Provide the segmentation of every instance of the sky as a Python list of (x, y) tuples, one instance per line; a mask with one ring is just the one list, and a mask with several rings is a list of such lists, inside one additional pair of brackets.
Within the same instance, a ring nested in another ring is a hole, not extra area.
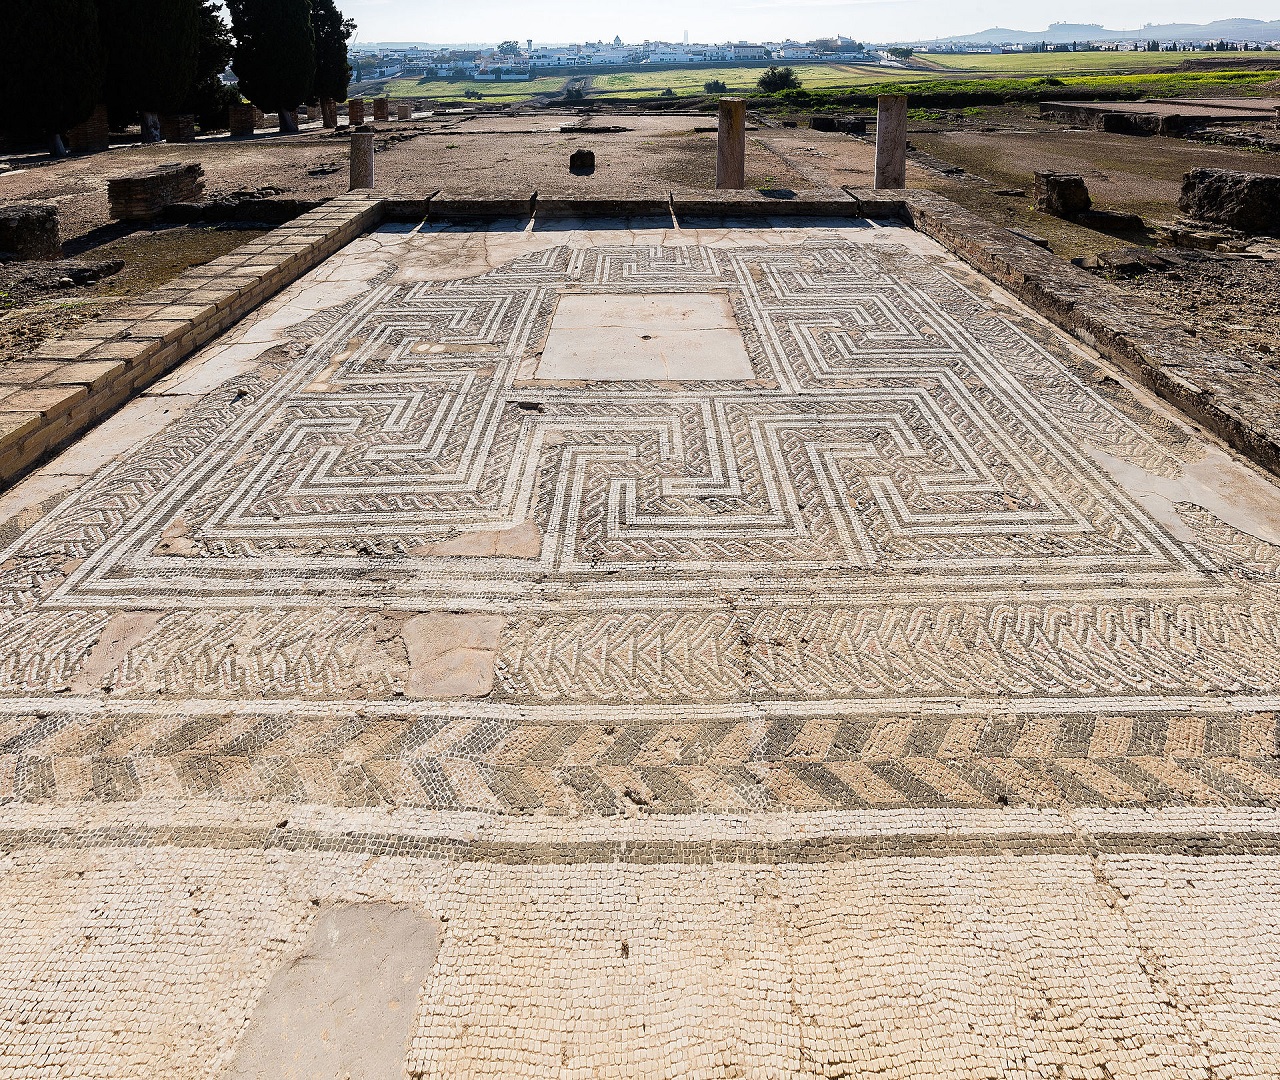
[(954, 0), (647, 0), (643, 3), (611, 3), (598, 0), (403, 0), (338, 0), (338, 6), (358, 23), (360, 41), (418, 41), (434, 43), (492, 43), (505, 39), (532, 40), (541, 44), (609, 40), (619, 34), (627, 43), (648, 40), (680, 41), (687, 30), (690, 42), (807, 39), (841, 34), (869, 41), (910, 40), (971, 33), (994, 26), (1040, 31), (1052, 22), (1099, 23), (1111, 29), (1135, 29), (1149, 23), (1206, 22), (1223, 18), (1275, 19), (1276, 0), (1246, 0), (1227, 9), (1199, 0), (1085, 0), (1066, 6), (1041, 0), (985, 0), (965, 3)]

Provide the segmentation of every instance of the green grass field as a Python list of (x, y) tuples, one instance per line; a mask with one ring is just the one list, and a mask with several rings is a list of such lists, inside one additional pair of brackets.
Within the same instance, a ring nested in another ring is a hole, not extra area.
[[(1170, 70), (1177, 67), (1183, 60), (1195, 58), (1222, 58), (1225, 54), (1213, 52), (1167, 53), (1127, 52), (1081, 52), (1075, 53), (937, 54), (918, 54), (916, 58), (919, 62), (936, 65), (955, 75), (970, 73), (991, 76), (1051, 76), (1062, 77), (1095, 73), (1132, 73)], [(1276, 66), (1280, 69), (1280, 54), (1275, 54)], [(1248, 54), (1251, 59), (1266, 54)]]
[(922, 105), (928, 104), (928, 99), (959, 99), (969, 95), (995, 96), (1008, 101), (1031, 101), (1066, 97), (1078, 100), (1093, 97), (1103, 100), (1131, 100), (1153, 97), (1232, 97), (1275, 94), (1280, 77), (1280, 54), (1277, 54), (1277, 70), (1263, 71), (1152, 72), (1137, 74), (1102, 74), (997, 78), (963, 77), (941, 72), (926, 80), (890, 81), (855, 89), (855, 93), (867, 94), (904, 92), (910, 94)]
[(564, 75), (539, 77), (525, 82), (484, 82), (465, 79), (460, 80), (403, 78), (388, 81), (382, 93), (393, 98), (415, 98), (439, 100), (461, 100), (468, 89), (479, 92), (483, 99), (511, 103), (526, 100), (536, 95), (558, 93), (567, 80)]
[[(1275, 58), (1275, 71), (1234, 70), (1170, 71), (1186, 58), (1224, 56), (1219, 53), (1129, 53), (1061, 53), (922, 55), (919, 60), (934, 65), (932, 70), (886, 68), (878, 65), (792, 63), (805, 92), (819, 98), (901, 91), (917, 96), (924, 107), (928, 98), (954, 97), (970, 93), (1007, 96), (1010, 100), (1036, 100), (1057, 95), (1137, 98), (1156, 96), (1241, 96), (1276, 93), (1280, 72), (1280, 54), (1250, 54), (1250, 59)], [(668, 88), (678, 97), (702, 95), (706, 81), (723, 80), (731, 94), (758, 94), (756, 85), (765, 65), (647, 67), (593, 74), (589, 96), (598, 99), (659, 97)], [(521, 82), (481, 82), (458, 80), (401, 78), (388, 82), (381, 93), (400, 98), (460, 100), (468, 89), (478, 91), (484, 100), (505, 104), (517, 103), (538, 95), (560, 93), (570, 76), (565, 72)]]
[[(730, 93), (755, 92), (757, 81), (764, 70), (763, 66), (715, 66), (632, 71), (595, 75), (592, 87), (592, 96), (654, 96), (669, 87), (678, 97), (701, 94), (707, 81), (719, 80), (725, 83)], [(887, 69), (874, 65), (809, 64), (794, 63), (789, 65), (794, 69), (807, 90), (835, 90), (859, 87), (884, 80)], [(907, 80), (934, 78), (931, 72), (902, 71), (901, 76)]]

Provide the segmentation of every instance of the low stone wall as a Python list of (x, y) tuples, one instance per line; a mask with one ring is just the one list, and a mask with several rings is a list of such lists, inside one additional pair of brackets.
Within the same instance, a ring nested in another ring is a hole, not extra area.
[(232, 197), (166, 204), (158, 218), (164, 222), (185, 223), (205, 222), (214, 223), (237, 222), (277, 225), (290, 221), (323, 205), (326, 199), (297, 199), (286, 197)]
[(0, 489), (9, 486), (30, 468), (112, 412), (238, 320), (380, 221), (383, 207), (378, 199), (359, 194), (340, 197), (219, 259), (187, 271), (162, 288), (114, 310), (111, 318), (84, 325), (76, 338), (47, 341), (22, 360), (0, 364)]
[(809, 129), (827, 132), (837, 132), (849, 134), (867, 134), (867, 122), (864, 118), (856, 117), (844, 117), (815, 115), (810, 118)]
[[(1159, 309), (930, 191), (868, 192), (848, 189), (867, 217), (899, 216), (1113, 363), (1247, 457), (1280, 477), (1280, 464), (1280, 375), (1259, 367), (1247, 383), (1227, 376), (1234, 359), (1214, 352), (1179, 321)], [(896, 200), (897, 214), (886, 214)]]
[(120, 220), (149, 220), (159, 215), (167, 204), (198, 201), (203, 190), (203, 168), (197, 163), (163, 165), (148, 172), (112, 178), (108, 182), (109, 209), (111, 217)]
[(1153, 135), (1176, 135), (1185, 131), (1189, 125), (1183, 116), (1112, 110), (1094, 106), (1047, 102), (1040, 105), (1040, 118), (1046, 122), (1066, 124), (1075, 127), (1112, 133), (1144, 136)]
[(0, 206), (0, 252), (8, 253), (22, 259), (56, 259), (61, 257), (58, 211), (54, 204), (42, 203), (21, 203)]

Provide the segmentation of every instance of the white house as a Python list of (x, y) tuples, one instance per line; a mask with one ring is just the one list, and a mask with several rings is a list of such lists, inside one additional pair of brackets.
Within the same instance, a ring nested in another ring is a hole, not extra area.
[(563, 47), (551, 49), (544, 48), (533, 50), (529, 56), (529, 66), (547, 68), (577, 66), (579, 62), (579, 55), (577, 47)]
[(775, 55), (787, 60), (812, 59), (817, 57), (817, 51), (810, 46), (788, 41), (781, 45), (779, 49), (775, 51)]

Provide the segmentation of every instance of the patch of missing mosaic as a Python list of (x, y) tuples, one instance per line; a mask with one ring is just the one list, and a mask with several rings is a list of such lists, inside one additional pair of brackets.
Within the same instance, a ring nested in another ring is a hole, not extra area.
[(448, 539), (436, 541), (410, 549), (410, 555), (420, 556), (501, 557), (531, 559), (539, 558), (542, 552), (542, 534), (536, 521), (530, 519), (506, 529), (464, 531)]
[(111, 685), (113, 673), (119, 668), (131, 650), (152, 635), (159, 623), (162, 613), (154, 611), (137, 611), (112, 615), (69, 688), (75, 693), (88, 693)]
[(419, 615), (407, 620), (401, 631), (410, 664), (407, 693), (412, 698), (486, 697), (492, 690), (500, 635), (506, 620), (501, 617), (438, 612)]
[(399, 637), (402, 615), (358, 609), (319, 608), (300, 610), (176, 610), (163, 615), (155, 632), (137, 643), (118, 659), (113, 677), (114, 692), (134, 696), (156, 693), (238, 698), (264, 692), (311, 698), (335, 696), (384, 697), (400, 690), (408, 667)]
[(0, 548), (6, 547), (19, 538), (25, 531), (51, 513), (68, 497), (76, 479), (68, 477), (65, 481), (65, 488), (36, 503), (23, 506), (11, 515), (0, 521)]
[(749, 380), (755, 378), (728, 294), (716, 293), (643, 293), (615, 295), (564, 294), (559, 299), (536, 375), (538, 379), (602, 381), (654, 380)]
[(339, 907), (321, 913), (301, 953), (275, 973), (256, 1007), (230, 1064), (219, 1074), (220, 1080), (394, 1080), (402, 1078), (418, 993), (436, 958), (440, 939), (435, 921), (406, 907), (385, 903)]
[(1280, 513), (1275, 504), (1275, 488), (1251, 468), (1218, 447), (1205, 446), (1200, 459), (1185, 463), (1176, 478), (1155, 474), (1092, 445), (1088, 450), (1118, 484), (1137, 500), (1146, 512), (1166, 527), (1173, 536), (1186, 542), (1195, 542), (1195, 531), (1179, 511), (1178, 506), (1198, 506), (1227, 525), (1264, 543), (1280, 543)]

